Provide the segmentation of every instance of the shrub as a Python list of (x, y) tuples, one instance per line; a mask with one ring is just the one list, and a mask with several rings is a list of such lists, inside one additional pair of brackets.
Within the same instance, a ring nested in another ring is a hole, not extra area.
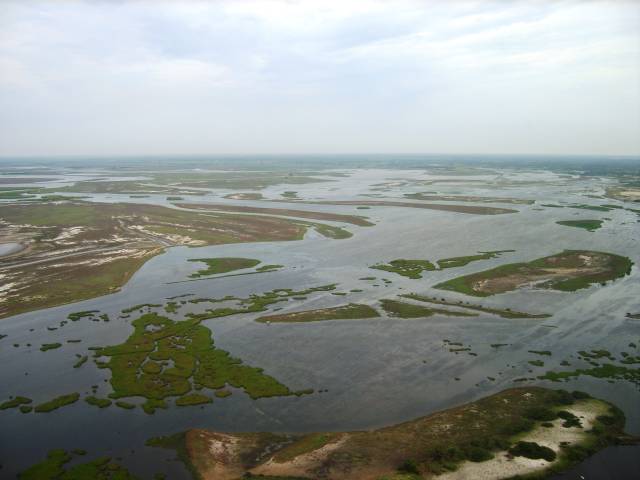
[(414, 460), (408, 459), (407, 459), (398, 468), (398, 471), (406, 473), (416, 474), (420, 474), (419, 469), (417, 464)]
[(524, 416), (532, 420), (541, 421), (551, 421), (557, 418), (557, 414), (549, 408), (543, 407), (532, 407), (525, 411)]
[(556, 458), (556, 454), (552, 449), (540, 445), (534, 442), (519, 441), (516, 445), (509, 449), (509, 453), (515, 456), (520, 456), (532, 459), (543, 459), (550, 462), (554, 461)]

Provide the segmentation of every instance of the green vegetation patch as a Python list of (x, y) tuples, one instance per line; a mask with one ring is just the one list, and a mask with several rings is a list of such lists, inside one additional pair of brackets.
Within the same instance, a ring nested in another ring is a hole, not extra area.
[(60, 348), (63, 345), (60, 343), (51, 343), (47, 344), (42, 344), (41, 348), (40, 346), (40, 351), (46, 352), (46, 351)]
[(451, 316), (473, 317), (477, 315), (463, 312), (454, 312), (449, 310), (425, 307), (420, 305), (416, 305), (395, 300), (383, 299), (381, 302), (382, 307), (389, 316), (408, 319), (409, 318), (420, 318), (429, 317), (437, 314)]
[(112, 403), (112, 401), (108, 399), (95, 397), (96, 396), (89, 396), (84, 398), (85, 402), (89, 404), (89, 405), (96, 406), (100, 408), (104, 408), (109, 407)]
[(556, 223), (560, 225), (571, 227), (580, 228), (593, 232), (597, 230), (602, 227), (603, 221), (601, 220), (567, 220), (565, 221), (557, 221)]
[(606, 363), (592, 368), (579, 369), (568, 371), (548, 371), (543, 375), (537, 378), (556, 382), (565, 381), (584, 375), (597, 378), (613, 380), (622, 380), (630, 382), (640, 386), (640, 369), (636, 368), (629, 368), (625, 366), (610, 364), (612, 363)]
[(73, 321), (77, 321), (83, 318), (87, 317), (91, 317), (95, 316), (95, 314), (99, 313), (99, 310), (93, 310), (89, 311), (81, 311), (72, 313), (68, 315), (68, 319)]
[(77, 402), (80, 396), (77, 392), (69, 394), (60, 396), (53, 399), (47, 402), (35, 406), (34, 411), (38, 413), (45, 413), (50, 412), (57, 409)]
[(72, 454), (79, 455), (84, 455), (83, 451), (77, 450), (68, 453), (64, 450), (58, 449), (49, 451), (45, 460), (34, 465), (18, 475), (18, 480), (137, 480), (125, 468), (116, 463), (112, 462), (110, 457), (103, 457), (84, 463), (75, 464), (65, 469), (65, 465), (69, 463), (73, 459)]
[[(240, 360), (232, 357), (224, 351), (214, 347), (209, 328), (199, 324), (207, 315), (178, 322), (154, 313), (147, 313), (133, 321), (134, 332), (123, 344), (97, 349), (95, 357), (110, 357), (104, 366), (112, 371), (111, 385), (114, 391), (110, 396), (115, 399), (140, 395), (150, 400), (161, 401), (167, 397), (183, 397), (191, 392), (194, 384), (213, 389), (221, 388), (228, 384), (242, 389), (253, 398), (293, 394), (290, 390), (271, 377), (263, 373), (261, 369), (243, 365)], [(169, 364), (160, 368), (143, 368), (147, 361), (159, 365)], [(152, 412), (160, 405), (149, 403), (144, 410)], [(224, 308), (221, 313), (228, 313)]]
[(499, 257), (503, 253), (511, 252), (515, 252), (515, 250), (501, 250), (497, 251), (480, 252), (477, 255), (454, 257), (442, 259), (437, 261), (438, 266), (442, 269), (460, 267), (465, 266), (471, 262), (490, 259)]
[(360, 319), (379, 317), (379, 313), (373, 308), (367, 305), (350, 303), (351, 304), (334, 307), (281, 314), (263, 316), (256, 319), (257, 322), (265, 323), (269, 322), (278, 323), (292, 323), (309, 322), (333, 320)]
[(211, 258), (189, 259), (192, 262), (201, 262), (206, 264), (207, 268), (198, 271), (190, 275), (190, 278), (198, 278), (204, 276), (226, 273), (237, 270), (251, 268), (256, 266), (261, 263), (260, 260), (244, 258), (224, 257), (222, 258)]
[(509, 453), (515, 456), (520, 456), (532, 459), (543, 459), (549, 462), (556, 460), (556, 453), (551, 449), (533, 442), (519, 441), (517, 444), (509, 449)]
[(73, 368), (79, 368), (88, 360), (88, 356), (84, 355), (85, 356), (80, 356), (76, 362), (73, 366)]
[(188, 406), (205, 404), (212, 403), (213, 400), (209, 397), (198, 393), (191, 393), (178, 398), (175, 402), (177, 406)]
[(547, 314), (534, 314), (517, 311), (512, 310), (508, 308), (504, 309), (491, 308), (460, 301), (456, 302), (447, 300), (443, 298), (436, 298), (412, 293), (400, 295), (402, 297), (424, 302), (455, 307), (497, 315), (503, 318), (509, 318), (513, 319), (520, 318), (546, 318), (551, 316)]
[(25, 397), (21, 396), (17, 396), (10, 399), (0, 404), (0, 410), (4, 410), (6, 409), (20, 407), (18, 406), (32, 403), (32, 399)]
[(453, 291), (474, 296), (488, 296), (518, 289), (523, 285), (535, 283), (537, 287), (563, 291), (574, 291), (588, 287), (595, 283), (602, 283), (622, 277), (630, 273), (632, 264), (629, 258), (609, 253), (592, 251), (567, 250), (561, 253), (538, 259), (525, 263), (517, 263), (504, 265), (488, 270), (460, 277), (438, 284), (434, 288)]
[(391, 272), (413, 279), (418, 279), (422, 278), (422, 273), (426, 271), (432, 271), (437, 269), (434, 264), (427, 260), (414, 260), (398, 259), (390, 261), (388, 264), (379, 264), (371, 266), (370, 268)]

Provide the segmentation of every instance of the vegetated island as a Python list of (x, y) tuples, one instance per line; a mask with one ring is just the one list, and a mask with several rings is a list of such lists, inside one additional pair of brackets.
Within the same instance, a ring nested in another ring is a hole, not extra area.
[(535, 203), (534, 200), (503, 197), (472, 196), (470, 195), (446, 195), (422, 193), (410, 193), (408, 194), (404, 194), (404, 197), (415, 200), (444, 201), (458, 201), (484, 203), (504, 203), (520, 205), (530, 205)]
[(192, 299), (191, 303), (209, 302), (213, 303), (234, 301), (238, 303), (237, 307), (224, 307), (208, 309), (202, 313), (190, 313), (185, 320), (176, 321), (155, 312), (146, 313), (131, 322), (135, 330), (126, 341), (119, 345), (104, 347), (93, 347), (95, 363), (100, 368), (107, 368), (111, 370), (110, 382), (113, 389), (110, 398), (144, 397), (147, 401), (141, 406), (145, 412), (151, 414), (158, 408), (168, 408), (167, 398), (178, 397), (175, 402), (178, 406), (207, 403), (210, 397), (204, 398), (208, 388), (213, 396), (228, 385), (241, 388), (253, 399), (266, 397), (308, 394), (313, 390), (292, 391), (260, 369), (242, 364), (241, 360), (231, 357), (229, 353), (215, 347), (210, 329), (200, 323), (205, 320), (244, 313), (262, 312), (269, 305), (311, 293), (334, 290), (334, 284), (299, 290), (281, 289), (243, 299), (232, 297), (220, 299)]
[(601, 220), (567, 220), (563, 221), (557, 221), (556, 223), (560, 225), (565, 226), (585, 229), (590, 232), (593, 232), (597, 230), (602, 227), (603, 221)]
[[(298, 204), (340, 205), (367, 206), (379, 206), (400, 207), (424, 209), (445, 211), (468, 214), (485, 215), (494, 215), (514, 213), (518, 213), (518, 210), (505, 208), (471, 205), (440, 204), (420, 203), (403, 202), (399, 201), (370, 200), (346, 200), (344, 201), (297, 201)], [(284, 202), (289, 200), (283, 200), (275, 199), (269, 201), (278, 202)]]
[[(0, 318), (40, 309), (87, 299), (115, 292), (149, 259), (163, 252), (166, 247), (181, 245), (196, 246), (249, 242), (302, 240), (310, 227), (327, 237), (337, 239), (350, 237), (352, 233), (335, 226), (268, 216), (209, 212), (203, 213), (151, 205), (119, 203), (110, 204), (81, 202), (54, 204), (17, 204), (3, 205), (0, 215), (0, 243), (20, 242), (28, 246), (19, 253), (4, 260), (0, 270), (4, 283), (12, 287), (0, 293)], [(41, 288), (43, 283), (48, 284), (46, 289)]]
[(374, 224), (368, 221), (365, 217), (353, 215), (348, 215), (325, 212), (318, 212), (301, 210), (244, 206), (225, 204), (200, 204), (180, 203), (175, 205), (181, 208), (194, 210), (215, 211), (249, 213), (311, 219), (320, 220), (342, 222), (360, 226), (373, 226)]
[(175, 449), (198, 479), (235, 480), (251, 478), (290, 479), (325, 478), (329, 480), (400, 480), (428, 478), (505, 478), (517, 475), (543, 474), (560, 471), (611, 444), (633, 442), (634, 438), (623, 433), (624, 415), (619, 409), (604, 401), (591, 398), (585, 393), (530, 387), (510, 389), (477, 401), (393, 426), (371, 431), (316, 433), (300, 436), (283, 435), (271, 433), (225, 433), (196, 429), (172, 436), (149, 439), (147, 445)]
[(482, 297), (510, 291), (532, 284), (539, 288), (567, 291), (574, 291), (588, 287), (596, 282), (602, 284), (629, 274), (633, 264), (629, 258), (605, 252), (578, 250), (567, 250), (563, 252), (524, 263), (517, 263), (504, 265), (488, 270), (455, 278), (451, 280), (438, 284), (434, 288), (453, 291), (469, 295)]
[(445, 309), (428, 307), (389, 299), (383, 299), (381, 302), (382, 307), (389, 316), (406, 319), (430, 317), (437, 314), (447, 316), (470, 317), (479, 316), (474, 313), (455, 311)]
[(437, 266), (429, 260), (413, 259), (398, 259), (390, 261), (388, 264), (375, 264), (369, 268), (395, 273), (413, 279), (418, 279), (422, 278), (422, 273), (426, 271), (444, 270), (442, 269), (461, 267), (476, 261), (485, 260), (499, 257), (502, 253), (513, 252), (515, 250), (500, 250), (496, 251), (480, 252), (474, 255), (454, 257), (442, 259), (436, 261)]
[(196, 278), (223, 273), (227, 273), (233, 271), (255, 267), (262, 262), (260, 260), (235, 257), (222, 257), (220, 258), (205, 258), (189, 259), (190, 262), (200, 262), (205, 264), (207, 268), (199, 270), (189, 276), (191, 278)]
[(399, 296), (422, 302), (448, 306), (487, 313), (499, 316), (503, 318), (509, 318), (513, 319), (522, 318), (547, 318), (552, 315), (547, 314), (535, 314), (517, 311), (508, 308), (502, 309), (487, 307), (475, 304), (471, 304), (467, 302), (457, 301), (449, 301), (444, 298), (438, 298), (412, 293), (408, 294), (403, 294)]
[(367, 305), (350, 303), (351, 304), (334, 307), (277, 314), (258, 317), (256, 321), (262, 323), (293, 323), (312, 322), (332, 320), (362, 319), (379, 317), (379, 313), (373, 308)]
[[(77, 449), (70, 452), (60, 449), (55, 449), (48, 452), (46, 459), (32, 466), (18, 475), (18, 480), (138, 480), (126, 468), (112, 461), (111, 457), (102, 457), (86, 462), (77, 462), (79, 456), (87, 455), (84, 450)], [(73, 466), (65, 466), (73, 460)]]

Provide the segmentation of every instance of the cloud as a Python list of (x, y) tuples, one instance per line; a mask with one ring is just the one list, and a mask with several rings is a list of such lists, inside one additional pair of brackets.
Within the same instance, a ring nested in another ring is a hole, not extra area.
[(285, 0), (124, 2), (72, 1), (8, 1), (0, 3), (0, 155), (29, 154), (124, 154), (147, 153), (406, 152), (549, 153), (640, 154), (640, 40), (640, 3), (620, 1), (475, 2), (471, 1)]

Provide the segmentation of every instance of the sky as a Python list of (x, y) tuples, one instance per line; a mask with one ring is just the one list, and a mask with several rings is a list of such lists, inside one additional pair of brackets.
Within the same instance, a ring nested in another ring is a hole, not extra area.
[(0, 2), (0, 156), (95, 155), (402, 153), (640, 155), (640, 1), (463, 1), (355, 0), (119, 1), (4, 1)]

